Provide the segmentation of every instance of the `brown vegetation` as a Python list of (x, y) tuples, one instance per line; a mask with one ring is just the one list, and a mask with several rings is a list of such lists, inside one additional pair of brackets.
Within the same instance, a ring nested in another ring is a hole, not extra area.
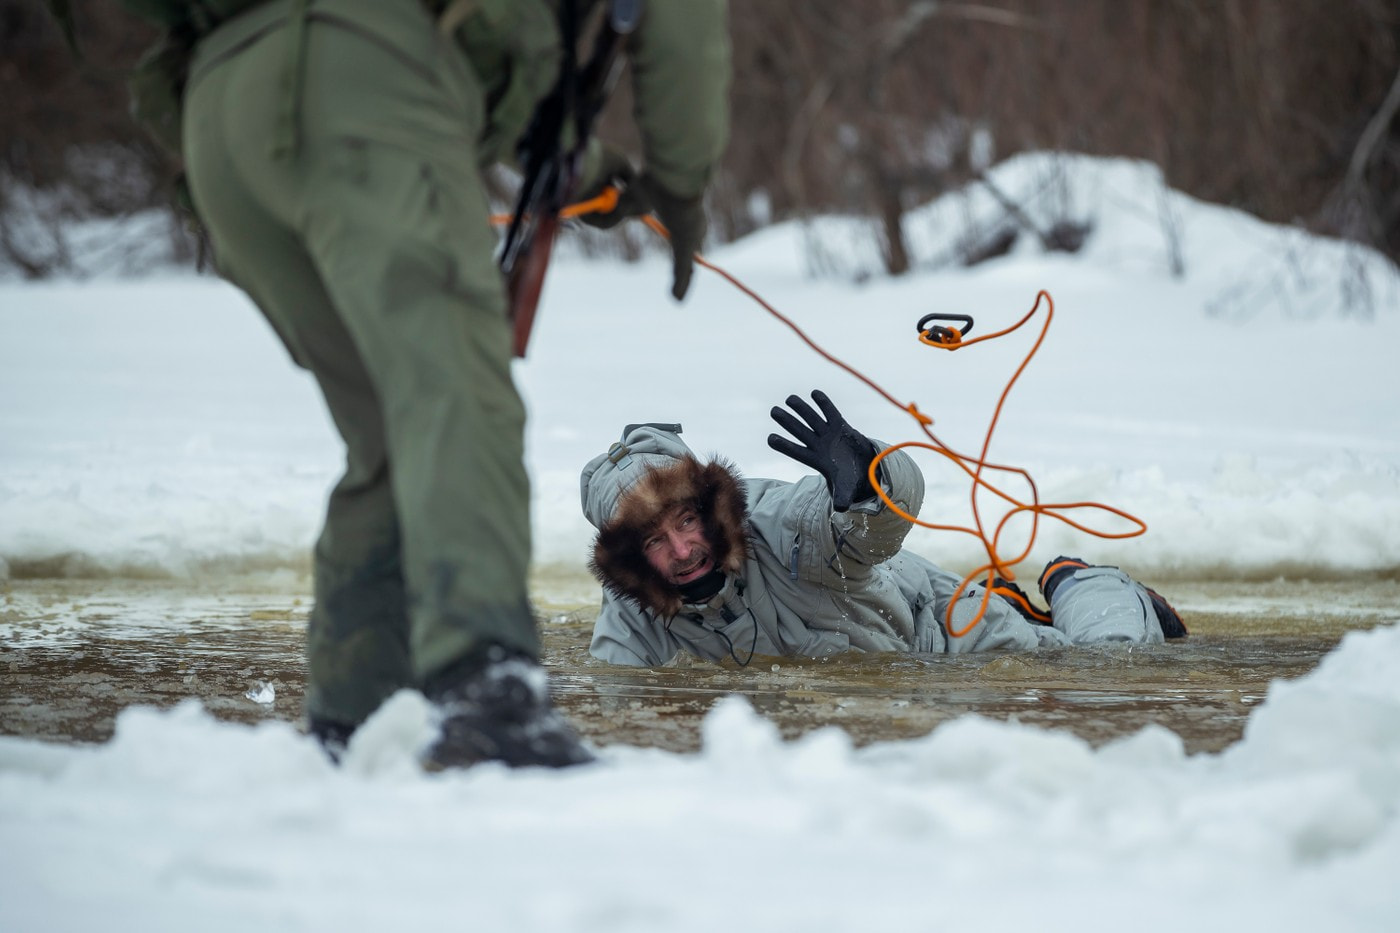
[[(715, 235), (730, 240), (773, 220), (839, 211), (875, 219), (888, 272), (901, 274), (912, 262), (900, 222), (905, 210), (978, 177), (988, 161), (1035, 149), (1142, 158), (1160, 165), (1169, 185), (1205, 200), (1367, 243), (1400, 260), (1400, 8), (1391, 0), (1303, 0), (989, 0), (963, 3), (897, 0), (747, 0), (730, 4), (735, 70), (731, 143), (710, 197)], [(55, 26), (34, 0), (0, 0), (0, 256), (35, 276), (63, 266), (60, 219), (110, 215), (147, 207), (162, 198), (172, 169), (126, 116), (122, 75), (150, 39), (147, 29), (113, 4), (77, 3), (86, 60), (76, 66)], [(31, 209), (15, 192), (50, 194), (52, 249), (16, 241), (17, 211)], [(611, 105), (603, 127), (626, 135), (626, 95)], [(1076, 238), (1071, 228), (1034, 231), (1043, 238)]]

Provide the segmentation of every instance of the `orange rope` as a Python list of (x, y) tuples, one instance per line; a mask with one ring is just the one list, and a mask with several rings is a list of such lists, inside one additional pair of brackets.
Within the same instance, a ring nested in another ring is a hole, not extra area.
[[(1018, 322), (1003, 330), (965, 341), (957, 337), (943, 341), (930, 340), (927, 330), (919, 335), (922, 343), (943, 349), (954, 350), (1006, 335), (1026, 324), (1045, 301), (1046, 313), (1040, 333), (999, 396), (978, 458), (956, 453), (935, 436), (926, 425), (920, 425), (929, 442), (904, 442), (880, 452), (870, 466), (869, 479), (883, 502), (906, 521), (933, 529), (973, 534), (982, 542), (988, 561), (963, 579), (955, 591), (944, 622), (951, 637), (960, 637), (970, 631), (985, 614), (994, 581), (998, 575), (1011, 582), (1016, 578), (1011, 566), (1024, 560), (1033, 548), (1041, 515), (1054, 518), (1093, 536), (1118, 539), (1141, 535), (1147, 530), (1145, 523), (1123, 510), (1096, 502), (1042, 503), (1034, 480), (1025, 469), (988, 462), (987, 457), (993, 435), (1010, 392), (1044, 341), (1054, 314), (1053, 298), (1042, 289), (1029, 312)], [(879, 462), (894, 451), (906, 447), (920, 447), (931, 450), (952, 460), (972, 478), (971, 504), (976, 529), (925, 522), (901, 509), (881, 488), (875, 475)], [(1032, 525), (1024, 550), (1013, 558), (1007, 559), (1000, 554), (999, 542), (1008, 522), (1023, 511), (1032, 513)], [(1094, 530), (1061, 513), (1076, 509), (1098, 509), (1118, 516), (1136, 526), (1133, 530), (1115, 533)], [(955, 630), (952, 625), (952, 609), (971, 582), (984, 575), (986, 583), (978, 612), (964, 628)], [(979, 488), (985, 488), (1014, 506), (999, 521), (990, 540), (983, 524), (977, 495)], [(987, 470), (1018, 474), (1030, 489), (1031, 499), (1029, 503), (1020, 500), (987, 481), (982, 474)]]
[[(1107, 539), (1121, 539), (1142, 535), (1148, 528), (1143, 521), (1120, 509), (1097, 502), (1042, 503), (1034, 479), (1022, 468), (990, 462), (986, 457), (1008, 395), (1044, 341), (1055, 312), (1053, 300), (1046, 290), (1038, 291), (1032, 307), (1015, 325), (967, 341), (955, 330), (938, 340), (926, 330), (918, 334), (921, 344), (952, 351), (1008, 335), (1029, 322), (1045, 302), (1045, 316), (1039, 335), (1001, 392), (985, 434), (980, 454), (974, 457), (959, 453), (944, 444), (930, 429), (934, 421), (912, 402), (902, 403), (872, 379), (824, 349), (791, 320), (741, 281), (697, 253), (694, 261), (723, 278), (782, 323), (824, 359), (858, 379), (890, 403), (913, 418), (928, 441), (906, 441), (881, 450), (869, 465), (868, 477), (878, 496), (894, 513), (910, 523), (935, 530), (975, 535), (981, 542), (988, 560), (963, 579), (954, 592), (944, 619), (949, 637), (962, 637), (972, 630), (985, 615), (996, 576), (1014, 582), (1012, 566), (1026, 559), (1033, 548), (1041, 517), (1053, 518), (1090, 535)], [(922, 447), (949, 459), (972, 479), (970, 498), (974, 527), (938, 524), (924, 521), (900, 508), (883, 489), (876, 474), (880, 462), (892, 452), (908, 447)], [(1029, 512), (1033, 522), (1024, 548), (1015, 558), (1005, 559), (999, 551), (1000, 537), (1013, 516)], [(1136, 527), (1117, 533), (1097, 530), (1067, 517), (1066, 511), (1095, 509), (1115, 515)], [(953, 628), (953, 610), (968, 586), (981, 576), (986, 581), (977, 613), (962, 629)], [(1012, 505), (988, 537), (977, 498), (982, 488)], [(569, 206), (560, 215), (564, 217), (614, 210), (618, 199), (617, 189), (609, 187), (597, 198)], [(987, 470), (1018, 475), (1030, 490), (1030, 501), (1024, 501), (993, 484), (983, 475)], [(646, 214), (639, 219), (667, 240), (670, 234), (656, 218)], [(509, 216), (492, 221), (508, 222)]]

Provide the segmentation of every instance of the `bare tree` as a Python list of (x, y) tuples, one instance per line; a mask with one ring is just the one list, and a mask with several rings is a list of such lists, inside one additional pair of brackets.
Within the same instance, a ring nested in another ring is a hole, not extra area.
[(167, 203), (174, 172), (168, 159), (129, 117), (124, 75), (153, 37), (148, 28), (113, 4), (83, 4), (78, 7), (79, 58), (65, 45), (60, 29), (40, 4), (27, 0), (0, 0), (0, 155), (0, 256), (29, 277), (40, 277), (71, 265), (72, 255), (66, 232), (74, 221), (95, 217), (116, 217)]
[[(1392, 0), (1281, 4), (1274, 0), (749, 0), (730, 4), (734, 73), (730, 146), (708, 195), (713, 232), (724, 241), (773, 221), (835, 213), (867, 218), (887, 272), (898, 275), (918, 262), (904, 236), (908, 210), (976, 179), (984, 166), (968, 153), (973, 139), (987, 140), (996, 161), (1026, 151), (1059, 151), (1144, 159), (1159, 165), (1170, 187), (1276, 221), (1355, 239), (1400, 259), (1400, 7)], [(0, 0), (0, 261), (38, 277), (70, 261), (63, 233), (72, 218), (119, 215), (163, 203), (173, 168), (128, 116), (123, 75), (152, 38), (148, 28), (114, 4), (76, 3), (86, 62), (74, 63), (53, 23), (34, 0)], [(969, 240), (970, 253), (993, 251), (1012, 222), (1050, 243), (1054, 223), (1081, 224), (1085, 217), (1029, 218), (1013, 192), (1003, 192), (1008, 223)], [(603, 119), (603, 133), (639, 155), (624, 81)], [(650, 241), (640, 235), (584, 245), (633, 255)], [(1172, 217), (1162, 217), (1171, 250)]]

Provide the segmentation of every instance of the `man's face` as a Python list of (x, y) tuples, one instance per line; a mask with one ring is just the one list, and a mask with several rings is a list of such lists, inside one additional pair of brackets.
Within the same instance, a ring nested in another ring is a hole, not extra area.
[(710, 572), (714, 567), (710, 547), (704, 536), (703, 522), (692, 507), (681, 505), (666, 514), (643, 542), (643, 551), (650, 565), (669, 583), (677, 586), (692, 582)]

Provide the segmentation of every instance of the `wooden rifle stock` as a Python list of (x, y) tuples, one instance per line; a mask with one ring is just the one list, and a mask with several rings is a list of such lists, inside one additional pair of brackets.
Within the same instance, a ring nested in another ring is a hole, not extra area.
[(513, 356), (524, 359), (559, 223), (559, 216), (551, 211), (538, 218), (530, 243), (513, 265), (508, 278), (509, 311), (513, 329)]
[[(590, 60), (579, 70), (575, 53), (577, 25), (573, 0), (563, 0), (560, 10), (565, 53), (557, 86), (536, 112), (522, 150), (526, 170), (520, 196), (501, 256), (501, 267), (507, 278), (514, 356), (524, 358), (562, 210), (573, 192), (579, 161), (617, 71), (618, 57), (626, 36), (634, 30), (641, 13), (641, 0), (612, 0)], [(574, 120), (575, 138), (573, 150), (564, 153), (560, 145), (565, 120)]]

